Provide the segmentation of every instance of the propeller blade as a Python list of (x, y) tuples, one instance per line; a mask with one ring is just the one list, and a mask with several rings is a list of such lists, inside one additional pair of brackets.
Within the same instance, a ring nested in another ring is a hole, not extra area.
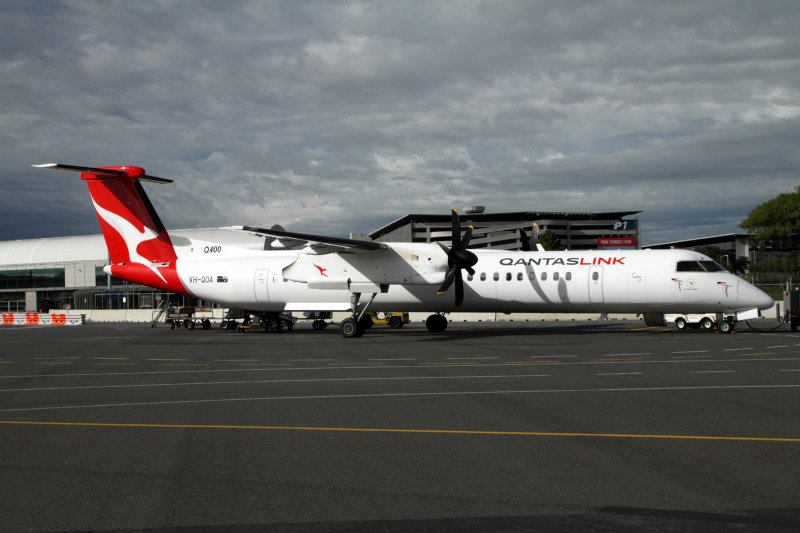
[(437, 294), (441, 294), (447, 291), (452, 284), (457, 275), (461, 271), (456, 267), (452, 265), (447, 272), (444, 280), (437, 292)]
[(460, 241), (459, 250), (466, 250), (472, 237), (474, 228), (470, 224), (467, 228), (463, 236)]
[(530, 238), (522, 227), (519, 227), (518, 230), (519, 230), (521, 246), (521, 251), (531, 251), (531, 240)]
[(460, 232), (460, 220), (457, 212), (455, 208), (451, 206), (451, 241), (453, 249), (457, 249), (459, 245), (461, 237)]
[(464, 292), (463, 281), (460, 269), (455, 271), (455, 308), (458, 309), (460, 308), (463, 302), (464, 298)]

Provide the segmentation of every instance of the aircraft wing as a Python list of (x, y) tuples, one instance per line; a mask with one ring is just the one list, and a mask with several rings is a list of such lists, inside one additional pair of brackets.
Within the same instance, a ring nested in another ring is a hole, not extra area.
[(315, 235), (291, 232), (270, 228), (262, 228), (251, 226), (241, 226), (242, 230), (273, 237), (277, 239), (304, 242), (316, 253), (321, 254), (337, 252), (348, 250), (358, 250), (373, 251), (387, 248), (386, 244), (377, 242)]

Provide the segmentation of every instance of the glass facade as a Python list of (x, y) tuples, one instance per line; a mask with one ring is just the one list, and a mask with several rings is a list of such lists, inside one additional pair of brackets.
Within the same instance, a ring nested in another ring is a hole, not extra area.
[(65, 269), (63, 268), (53, 268), (21, 269), (0, 271), (0, 290), (28, 289), (45, 288), (63, 288), (65, 285)]

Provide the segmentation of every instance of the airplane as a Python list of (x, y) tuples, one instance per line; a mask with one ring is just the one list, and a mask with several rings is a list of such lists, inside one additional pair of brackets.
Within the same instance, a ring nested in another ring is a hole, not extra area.
[(346, 338), (362, 337), (366, 329), (365, 311), (434, 311), (425, 321), (428, 331), (443, 332), (448, 324), (445, 314), (457, 310), (464, 312), (626, 312), (643, 314), (646, 324), (663, 324), (663, 313), (719, 313), (721, 332), (732, 332), (736, 321), (756, 317), (759, 311), (774, 306), (773, 298), (728, 271), (705, 255), (687, 250), (635, 250), (545, 251), (538, 243), (535, 251), (530, 249), (539, 229), (530, 237), (522, 230), (523, 250), (468, 249), (473, 227), (462, 228), (457, 210), (451, 209), (451, 247), (440, 243), (378, 242), (289, 232), (275, 227), (238, 226), (231, 228), (274, 239), (269, 250), (249, 249), (168, 234), (140, 182), (172, 183), (167, 179), (147, 175), (143, 168), (132, 166), (88, 167), (52, 163), (34, 166), (76, 172), (87, 184), (108, 249), (110, 264), (103, 268), (106, 273), (128, 281), (242, 309), (261, 316), (266, 321), (277, 320), (280, 313), (296, 311), (346, 311), (352, 315), (340, 322), (340, 334)]

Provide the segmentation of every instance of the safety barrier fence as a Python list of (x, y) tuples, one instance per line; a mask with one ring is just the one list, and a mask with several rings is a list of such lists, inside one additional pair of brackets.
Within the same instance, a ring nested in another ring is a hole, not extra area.
[(36, 325), (50, 325), (54, 326), (77, 325), (81, 325), (85, 324), (85, 315), (72, 313), (48, 313), (50, 314), (31, 312), (25, 313), (2, 313), (0, 316), (2, 319), (0, 322), (3, 326)]

